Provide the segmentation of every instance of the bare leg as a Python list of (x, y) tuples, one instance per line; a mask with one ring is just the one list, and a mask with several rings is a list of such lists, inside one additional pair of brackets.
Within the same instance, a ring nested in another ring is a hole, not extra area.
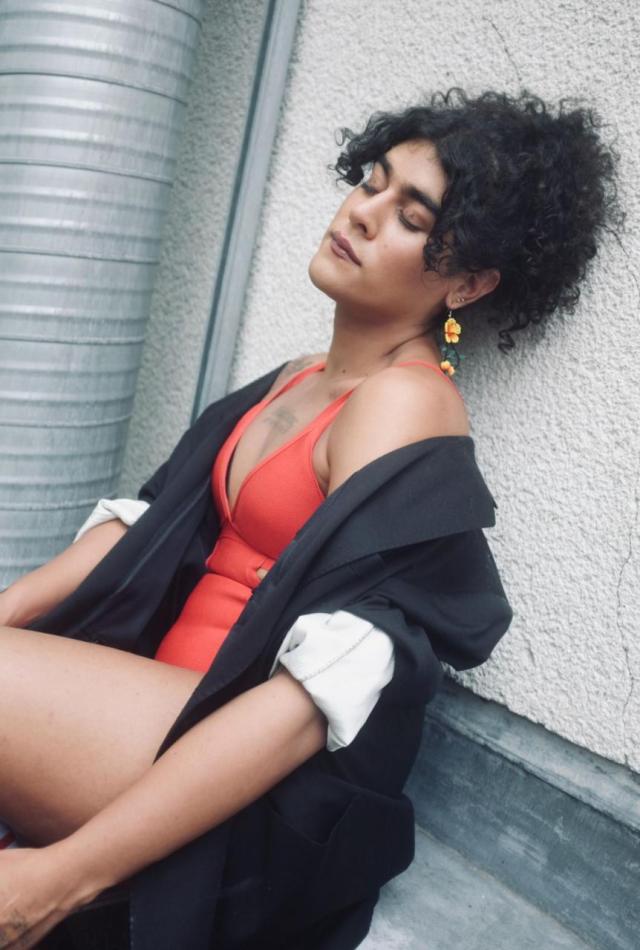
[(107, 647), (39, 632), (0, 626), (0, 815), (32, 844), (44, 845), (68, 835), (105, 806), (152, 765), (158, 747), (203, 674)]

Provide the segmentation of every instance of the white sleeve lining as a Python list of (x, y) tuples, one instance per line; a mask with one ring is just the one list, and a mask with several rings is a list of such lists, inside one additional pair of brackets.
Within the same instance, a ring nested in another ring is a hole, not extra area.
[(355, 738), (377, 703), (381, 690), (392, 679), (394, 668), (393, 642), (387, 634), (369, 622), (344, 610), (339, 610), (333, 613), (312, 613), (301, 615), (286, 634), (270, 672), (271, 677), (281, 664), (302, 684), (328, 720), (327, 749), (332, 752), (347, 745)]
[(130, 527), (144, 512), (149, 507), (149, 503), (141, 500), (124, 498), (114, 499), (103, 499), (99, 500), (95, 507), (76, 534), (72, 543), (76, 541), (88, 530), (102, 523), (118, 518)]

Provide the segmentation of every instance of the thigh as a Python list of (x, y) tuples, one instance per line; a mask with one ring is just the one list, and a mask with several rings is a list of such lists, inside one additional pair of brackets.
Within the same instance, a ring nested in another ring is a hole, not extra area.
[(153, 763), (158, 747), (203, 674), (100, 645), (33, 631), (0, 626), (0, 815), (32, 844), (45, 844), (71, 833), (139, 777)]

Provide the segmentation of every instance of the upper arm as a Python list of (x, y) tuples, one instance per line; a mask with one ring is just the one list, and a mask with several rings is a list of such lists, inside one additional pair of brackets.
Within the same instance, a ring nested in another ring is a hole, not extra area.
[(414, 442), (436, 436), (468, 434), (468, 422), (462, 402), (448, 380), (434, 373), (416, 373), (404, 367), (389, 367), (372, 376), (359, 385), (342, 408), (331, 428), (327, 449), (330, 474), (328, 495), (360, 468), (384, 454)]

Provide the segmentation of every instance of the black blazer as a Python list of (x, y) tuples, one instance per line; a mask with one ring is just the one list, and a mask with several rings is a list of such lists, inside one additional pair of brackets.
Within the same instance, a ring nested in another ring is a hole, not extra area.
[[(394, 640), (396, 670), (365, 725), (350, 745), (330, 754), (324, 748), (251, 806), (133, 878), (131, 886), (131, 947), (135, 950), (350, 950), (366, 936), (380, 886), (410, 865), (414, 851), (413, 806), (402, 791), (419, 748), (425, 705), (433, 698), (442, 679), (441, 660), (460, 670), (482, 664), (509, 626), (512, 614), (482, 529), (494, 524), (495, 504), (476, 465), (471, 437), (451, 436), (426, 439), (392, 451), (364, 466), (332, 493), (306, 522), (253, 593), (218, 654), (161, 745), (158, 756), (194, 724), (239, 693), (265, 680), (285, 633), (301, 613), (346, 609), (384, 629)], [(221, 528), (210, 491), (210, 473), (216, 454), (240, 416), (265, 395), (285, 364), (210, 405), (182, 437), (168, 459), (141, 488), (138, 496), (152, 504), (69, 598), (31, 624), (36, 629), (89, 640), (151, 656), (200, 577)]]

